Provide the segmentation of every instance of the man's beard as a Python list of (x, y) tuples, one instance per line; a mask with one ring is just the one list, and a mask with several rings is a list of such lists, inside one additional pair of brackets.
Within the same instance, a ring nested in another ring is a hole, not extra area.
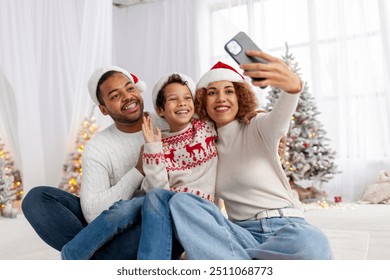
[(132, 115), (131, 117), (123, 116), (125, 115), (116, 114), (109, 112), (110, 117), (117, 123), (126, 124), (130, 125), (136, 123), (141, 119), (143, 115), (144, 105), (143, 103), (140, 103), (141, 108), (136, 115)]

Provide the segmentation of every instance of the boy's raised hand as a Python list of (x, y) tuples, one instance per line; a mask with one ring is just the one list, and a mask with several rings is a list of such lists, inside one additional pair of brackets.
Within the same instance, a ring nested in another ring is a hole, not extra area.
[(152, 121), (150, 117), (148, 116), (144, 116), (143, 119), (142, 129), (145, 141), (147, 143), (161, 142), (162, 137), (161, 136), (161, 132), (159, 128), (157, 126), (156, 131), (155, 133), (154, 131)]

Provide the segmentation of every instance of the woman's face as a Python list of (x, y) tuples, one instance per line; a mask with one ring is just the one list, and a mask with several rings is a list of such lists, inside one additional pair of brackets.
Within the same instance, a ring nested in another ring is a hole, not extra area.
[(215, 82), (209, 84), (207, 88), (206, 95), (206, 110), (209, 117), (215, 122), (217, 127), (221, 127), (235, 120), (238, 112), (238, 101), (236, 92), (233, 83), (228, 81), (221, 81)]

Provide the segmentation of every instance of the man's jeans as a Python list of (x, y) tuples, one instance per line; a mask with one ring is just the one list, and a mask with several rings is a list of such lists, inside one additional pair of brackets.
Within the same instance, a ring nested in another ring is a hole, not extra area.
[[(70, 241), (88, 224), (85, 220), (82, 213), (79, 198), (63, 190), (53, 187), (42, 186), (31, 189), (24, 198), (22, 202), (22, 209), (25, 216), (31, 225), (43, 241), (56, 250), (61, 251), (62, 247)], [(137, 224), (129, 229), (117, 234), (113, 239), (102, 246), (91, 258), (112, 260), (117, 259), (136, 259), (138, 250), (139, 239), (141, 234), (141, 226)]]
[(331, 259), (332, 255), (328, 240), (320, 230), (309, 224), (302, 218), (283, 217), (237, 222), (232, 222), (226, 219), (217, 206), (192, 194), (178, 193), (170, 199), (169, 204), (177, 236), (190, 259), (213, 259), (217, 260), (228, 259), (265, 259), (270, 260), (293, 259), (308, 260)]
[[(86, 227), (79, 232), (71, 241), (64, 245), (61, 251), (62, 259), (77, 260), (82, 260), (91, 259), (94, 253), (109, 241), (113, 239), (117, 235), (127, 230), (133, 231), (134, 227), (138, 234), (137, 228), (141, 223), (141, 211), (144, 197), (135, 197), (129, 200), (121, 200), (113, 204), (109, 209), (104, 211), (97, 217)], [(127, 244), (128, 248), (127, 249), (132, 252), (137, 251), (139, 238), (138, 238), (130, 244)]]
[(173, 234), (173, 225), (169, 208), (169, 200), (177, 193), (168, 190), (160, 189), (154, 189), (146, 194), (142, 208), (142, 231), (138, 254), (138, 259), (147, 260), (163, 260), (178, 259), (183, 251), (183, 249)]

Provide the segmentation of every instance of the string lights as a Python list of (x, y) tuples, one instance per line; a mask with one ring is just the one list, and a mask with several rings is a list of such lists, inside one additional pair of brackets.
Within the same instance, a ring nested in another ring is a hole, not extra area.
[(14, 207), (14, 202), (21, 200), (23, 193), (23, 186), (21, 176), (19, 170), (16, 170), (12, 159), (9, 152), (4, 150), (5, 144), (0, 140), (0, 212), (2, 216), (9, 218), (16, 218), (17, 214), (20, 210), (16, 207)]
[(69, 154), (65, 163), (63, 166), (63, 175), (59, 185), (59, 188), (78, 196), (80, 191), (82, 176), (82, 156), (84, 149), (85, 144), (96, 134), (98, 127), (97, 127), (95, 118), (93, 116), (93, 108), (89, 117), (85, 118), (81, 124), (81, 128), (77, 135), (76, 140), (75, 147), (75, 151)]

